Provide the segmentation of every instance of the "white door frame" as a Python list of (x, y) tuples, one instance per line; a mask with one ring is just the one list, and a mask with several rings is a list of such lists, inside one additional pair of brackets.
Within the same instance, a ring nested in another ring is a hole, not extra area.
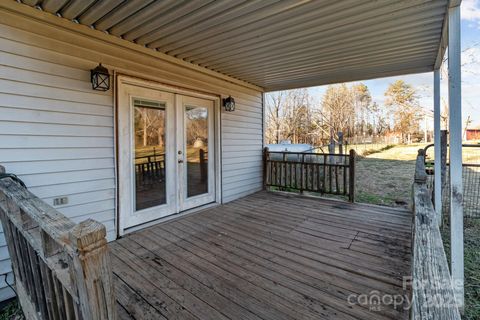
[[(215, 95), (167, 85), (154, 81), (147, 80), (121, 74), (116, 75), (116, 76), (116, 93), (115, 106), (117, 113), (117, 131), (116, 138), (118, 151), (116, 155), (117, 179), (117, 202), (118, 206), (116, 216), (118, 229), (117, 234), (121, 236), (127, 233), (173, 218), (172, 215), (139, 225), (132, 227), (127, 227), (122, 216), (123, 210), (129, 210), (129, 206), (125, 204), (124, 195), (121, 178), (123, 168), (120, 166), (120, 157), (126, 156), (121, 154), (121, 136), (126, 133), (118, 126), (121, 116), (125, 117), (120, 109), (119, 97), (122, 86), (128, 85), (156, 90), (165, 92), (210, 100), (214, 102), (213, 111), (213, 119), (214, 141), (213, 145), (215, 150), (214, 164), (214, 183), (215, 195), (213, 203), (222, 203), (221, 180), (221, 124), (220, 95)], [(203, 206), (186, 211), (190, 213), (202, 209)], [(204, 205), (206, 206), (212, 205), (211, 203)]]

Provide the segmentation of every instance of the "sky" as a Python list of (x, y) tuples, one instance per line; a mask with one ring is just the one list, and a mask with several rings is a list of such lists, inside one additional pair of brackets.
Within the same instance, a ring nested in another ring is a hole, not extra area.
[[(464, 126), (469, 115), (472, 122), (469, 127), (480, 127), (480, 0), (463, 0), (461, 7), (461, 18), (462, 72), (462, 116)], [(383, 106), (385, 98), (384, 93), (387, 89), (388, 85), (396, 80), (401, 79), (410, 84), (417, 90), (421, 106), (426, 109), (433, 111), (433, 72), (384, 78), (362, 81), (370, 90), (373, 100), (379, 104), (379, 106)], [(448, 84), (446, 71), (442, 72), (441, 87), (442, 105), (444, 101), (448, 103)], [(315, 101), (320, 101), (327, 86), (308, 88)], [(430, 129), (433, 127), (433, 118), (428, 125)]]

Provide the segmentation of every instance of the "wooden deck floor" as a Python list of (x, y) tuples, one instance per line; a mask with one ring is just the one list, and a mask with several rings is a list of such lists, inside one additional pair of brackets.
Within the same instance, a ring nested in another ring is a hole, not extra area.
[[(225, 205), (212, 208), (133, 233), (111, 244), (112, 258), (118, 307), (122, 319), (267, 319), (271, 320), (298, 319), (407, 319), (407, 314), (402, 305), (396, 308), (388, 304), (390, 298), (406, 294), (402, 288), (402, 277), (410, 275), (410, 263), (411, 213), (405, 210), (394, 209), (293, 196), (275, 193), (260, 192)], [(351, 304), (362, 294), (370, 296), (388, 296), (382, 305)]]

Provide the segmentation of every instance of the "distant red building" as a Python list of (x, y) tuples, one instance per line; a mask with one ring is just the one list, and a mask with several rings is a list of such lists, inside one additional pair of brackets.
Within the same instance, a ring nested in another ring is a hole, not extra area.
[(466, 140), (480, 140), (480, 128), (476, 128), (474, 129), (466, 129)]

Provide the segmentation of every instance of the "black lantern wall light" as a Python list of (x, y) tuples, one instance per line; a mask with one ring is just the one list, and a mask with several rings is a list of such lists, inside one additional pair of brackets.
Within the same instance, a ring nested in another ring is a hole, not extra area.
[(97, 67), (92, 70), (91, 71), (91, 78), (92, 88), (95, 90), (104, 91), (108, 91), (110, 86), (110, 76), (107, 68), (103, 67), (101, 63), (97, 66)]
[(223, 99), (223, 106), (227, 112), (233, 112), (235, 109), (235, 101), (233, 97), (229, 96), (228, 98)]

